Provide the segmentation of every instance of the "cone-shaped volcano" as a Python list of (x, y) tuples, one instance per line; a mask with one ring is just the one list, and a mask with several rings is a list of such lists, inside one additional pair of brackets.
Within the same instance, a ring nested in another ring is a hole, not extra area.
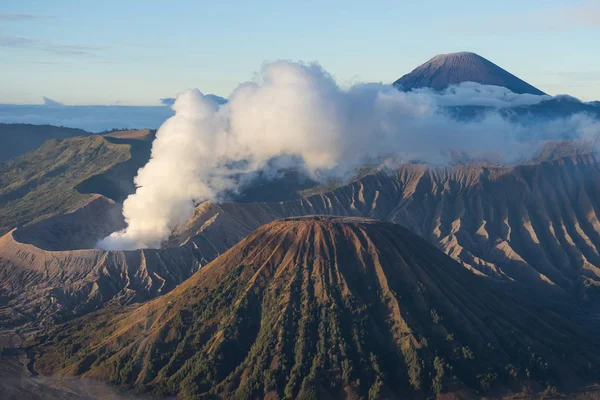
[(394, 86), (402, 90), (409, 91), (415, 88), (426, 87), (441, 91), (451, 85), (455, 85), (464, 82), (474, 82), (487, 85), (503, 86), (515, 93), (541, 95), (546, 94), (486, 59), (474, 53), (466, 52), (442, 54), (436, 56), (394, 82)]
[(36, 370), (42, 373), (76, 374), (164, 394), (181, 394), (185, 399), (207, 394), (225, 398), (302, 398), (340, 398), (354, 394), (371, 398), (407, 398), (416, 392), (433, 393), (442, 391), (471, 390), (482, 392), (492, 388), (521, 388), (524, 382), (537, 381), (545, 387), (589, 380), (599, 360), (596, 349), (582, 340), (573, 324), (539, 307), (535, 312), (514, 302), (492, 283), (476, 276), (420, 238), (398, 225), (357, 218), (303, 217), (276, 221), (261, 227), (167, 295), (140, 306), (124, 310), (107, 309), (66, 324), (47, 336), (37, 348)]

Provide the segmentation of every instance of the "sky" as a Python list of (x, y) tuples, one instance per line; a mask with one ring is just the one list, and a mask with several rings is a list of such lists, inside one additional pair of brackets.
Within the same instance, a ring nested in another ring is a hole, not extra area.
[(252, 80), (265, 62), (279, 60), (318, 62), (344, 87), (360, 82), (392, 82), (437, 54), (472, 50), (549, 94), (568, 94), (586, 101), (600, 100), (600, 0), (505, 0), (501, 2), (474, 0), (383, 1), (333, 0), (246, 1), (158, 0), (0, 0), (0, 104), (42, 104), (44, 97), (69, 105), (159, 105), (161, 98), (173, 97), (191, 87), (226, 97), (242, 82)]

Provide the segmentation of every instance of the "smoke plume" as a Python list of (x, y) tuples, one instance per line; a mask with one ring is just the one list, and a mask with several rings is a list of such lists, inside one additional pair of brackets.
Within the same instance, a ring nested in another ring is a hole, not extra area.
[(425, 89), (402, 93), (387, 84), (359, 84), (346, 89), (340, 87), (331, 76), (316, 64), (307, 65), (289, 62), (275, 62), (264, 66), (257, 81), (242, 84), (230, 96), (228, 103), (220, 105), (194, 88), (180, 94), (173, 105), (174, 115), (160, 127), (153, 145), (151, 159), (139, 172), (135, 180), (137, 191), (124, 202), (123, 212), (128, 228), (112, 234), (98, 243), (98, 247), (106, 249), (130, 249), (146, 247), (159, 247), (175, 228), (191, 217), (196, 203), (203, 200), (218, 200), (223, 193), (237, 189), (240, 176), (290, 167), (302, 169), (316, 179), (327, 177), (343, 177), (358, 166), (373, 162), (418, 160), (435, 164), (445, 164), (452, 150), (479, 156), (491, 154), (506, 162), (518, 160), (532, 148), (527, 139), (542, 131), (544, 139), (597, 134), (600, 128), (596, 122), (585, 116), (527, 126), (508, 122), (495, 108), (475, 120), (459, 121), (447, 114), (444, 107), (451, 105), (484, 105), (494, 107), (507, 107), (545, 101), (547, 96), (518, 95), (501, 88), (470, 84), (459, 85), (439, 94)]

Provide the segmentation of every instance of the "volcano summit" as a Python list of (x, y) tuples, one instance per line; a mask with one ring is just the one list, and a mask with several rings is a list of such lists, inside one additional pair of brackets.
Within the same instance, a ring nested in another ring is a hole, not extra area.
[(563, 387), (592, 379), (600, 358), (598, 350), (581, 336), (574, 324), (542, 307), (518, 304), (490, 281), (477, 277), (422, 239), (398, 225), (361, 218), (310, 216), (279, 220), (261, 227), (166, 295), (145, 304), (128, 308), (109, 308), (74, 321), (45, 336), (33, 350), (38, 354), (34, 369), (43, 374), (80, 375), (160, 394), (177, 394), (185, 398), (353, 398), (408, 398), (414, 394), (465, 391), (485, 392), (492, 388), (519, 391), (528, 383)]
[(416, 88), (431, 88), (437, 90), (443, 90), (450, 86), (466, 82), (473, 82), (487, 85), (502, 86), (518, 94), (525, 94), (544, 95), (545, 93), (477, 54), (469, 52), (458, 52), (460, 53), (439, 54), (394, 82), (394, 86), (406, 92)]

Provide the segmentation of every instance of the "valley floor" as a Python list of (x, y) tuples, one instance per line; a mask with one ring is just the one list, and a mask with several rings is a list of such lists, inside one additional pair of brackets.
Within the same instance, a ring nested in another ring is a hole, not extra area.
[(13, 356), (0, 356), (0, 397), (4, 400), (88, 400), (140, 400), (140, 397), (125, 393), (102, 382), (91, 380), (86, 380), (74, 377), (50, 377), (32, 376), (26, 367), (29, 360), (23, 352)]
[[(102, 382), (74, 377), (50, 377), (32, 376), (25, 365), (30, 361), (24, 354), (12, 356), (0, 356), (0, 392), (4, 400), (100, 400), (152, 400), (147, 397), (142, 397), (126, 393)], [(588, 400), (600, 399), (600, 385), (591, 385), (575, 393), (549, 395), (545, 393), (536, 393), (526, 392), (514, 395), (502, 395), (485, 397), (485, 399), (525, 400), (534, 399), (565, 399)], [(448, 393), (439, 397), (440, 400), (458, 400), (477, 399), (472, 394), (460, 393)]]

